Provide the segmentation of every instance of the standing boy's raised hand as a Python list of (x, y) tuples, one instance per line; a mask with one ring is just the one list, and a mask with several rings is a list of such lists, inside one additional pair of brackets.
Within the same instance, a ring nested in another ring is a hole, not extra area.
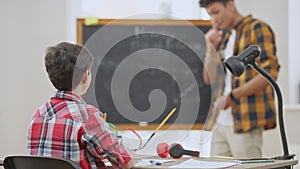
[(213, 18), (211, 19), (212, 29), (209, 30), (206, 34), (207, 39), (208, 39), (213, 46), (216, 47), (222, 39), (223, 37), (223, 31), (218, 28), (218, 24)]

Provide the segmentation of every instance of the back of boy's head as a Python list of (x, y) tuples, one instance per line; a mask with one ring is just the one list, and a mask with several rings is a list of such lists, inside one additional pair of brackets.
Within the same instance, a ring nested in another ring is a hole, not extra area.
[(209, 5), (216, 2), (219, 2), (222, 3), (225, 7), (229, 1), (234, 1), (232, 0), (199, 0), (199, 3), (200, 7), (204, 7), (205, 8)]
[(45, 61), (45, 65), (49, 78), (51, 82), (57, 90), (61, 90), (70, 91), (77, 87), (81, 81), (83, 75), (86, 71), (90, 69), (93, 63), (93, 57), (87, 48), (81, 45), (73, 44), (66, 42), (62, 42), (55, 46), (51, 46), (47, 48), (46, 52)]

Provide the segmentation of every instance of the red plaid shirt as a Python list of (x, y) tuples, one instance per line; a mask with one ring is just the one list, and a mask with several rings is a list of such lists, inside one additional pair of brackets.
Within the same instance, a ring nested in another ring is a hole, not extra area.
[(109, 129), (109, 127), (103, 118), (103, 114), (96, 108), (87, 104), (78, 96), (68, 92), (63, 91), (59, 91), (54, 93), (49, 102), (47, 102), (39, 108), (35, 113), (31, 124), (28, 131), (28, 151), (30, 155), (49, 156), (70, 159), (80, 164), (83, 169), (92, 169), (106, 168), (102, 160), (107, 159), (116, 167), (127, 163), (131, 158), (128, 153)]

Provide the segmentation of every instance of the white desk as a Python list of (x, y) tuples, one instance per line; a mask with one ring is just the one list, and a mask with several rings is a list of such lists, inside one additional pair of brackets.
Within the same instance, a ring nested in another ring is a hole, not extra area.
[[(284, 167), (289, 166), (293, 166), (299, 163), (298, 162), (297, 160), (277, 160), (274, 162), (260, 163), (238, 164), (227, 168), (230, 169), (266, 169)], [(166, 163), (164, 164), (163, 162), (161, 166), (151, 165), (140, 167), (133, 167), (133, 169), (154, 169), (161, 168), (159, 169), (165, 168), (169, 168), (169, 167), (180, 163), (190, 158), (180, 158), (182, 159), (178, 159), (174, 162)], [(216, 160), (215, 159), (205, 158), (197, 158), (202, 161), (207, 161), (216, 162)], [(193, 168), (196, 169), (201, 169), (201, 167), (197, 168)], [(192, 159), (197, 159), (196, 157)], [(174, 169), (178, 169), (180, 168), (176, 168)], [(180, 169), (182, 169), (181, 167)]]
[[(291, 166), (298, 164), (298, 161), (296, 160), (277, 160), (277, 161), (269, 163), (260, 163), (244, 164), (240, 164), (227, 168), (230, 169), (265, 169), (282, 167)], [(162, 169), (163, 168), (167, 168), (171, 166), (182, 162), (188, 159), (189, 158), (180, 158), (182, 159), (178, 159), (174, 162), (163, 164), (160, 166), (151, 165), (143, 167), (135, 167), (132, 169), (153, 169), (158, 168)], [(2, 165), (3, 167), (3, 160), (0, 160), (0, 169)], [(199, 160), (212, 160), (207, 158), (203, 159), (200, 158)], [(112, 167), (107, 167), (110, 168)]]
[[(154, 156), (157, 155), (156, 150), (157, 144), (164, 142), (168, 144), (176, 143), (180, 143), (183, 147), (184, 149), (196, 151), (200, 151), (200, 156), (203, 157), (210, 157), (211, 134), (213, 134), (211, 132), (207, 132), (199, 130), (159, 130), (155, 135), (150, 141), (144, 149), (140, 150), (137, 151), (136, 154), (146, 155), (150, 155)], [(134, 149), (135, 148), (139, 145), (139, 141), (136, 135), (134, 135), (131, 131), (127, 130), (128, 131), (119, 131), (119, 135), (122, 135), (122, 144), (126, 147), (130, 149)], [(137, 130), (136, 132), (140, 134), (143, 139), (143, 145), (146, 141), (151, 135), (153, 131), (151, 130)]]

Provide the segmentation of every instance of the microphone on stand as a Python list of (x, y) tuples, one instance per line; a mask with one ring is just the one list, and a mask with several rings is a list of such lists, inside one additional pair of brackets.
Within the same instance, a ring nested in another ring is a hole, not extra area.
[(294, 158), (295, 154), (289, 154), (287, 140), (285, 131), (284, 127), (283, 114), (283, 101), (281, 91), (278, 84), (276, 82), (273, 77), (268, 74), (264, 69), (260, 68), (258, 64), (256, 63), (255, 59), (260, 55), (261, 51), (260, 47), (257, 45), (251, 45), (237, 56), (233, 56), (225, 60), (224, 63), (227, 68), (234, 76), (238, 78), (241, 74), (242, 75), (245, 69), (245, 66), (250, 65), (252, 66), (252, 68), (264, 77), (265, 77), (275, 90), (277, 96), (278, 108), (278, 117), (281, 137), (283, 150), (284, 153), (283, 156), (279, 156), (274, 158), (275, 159), (285, 160)]

